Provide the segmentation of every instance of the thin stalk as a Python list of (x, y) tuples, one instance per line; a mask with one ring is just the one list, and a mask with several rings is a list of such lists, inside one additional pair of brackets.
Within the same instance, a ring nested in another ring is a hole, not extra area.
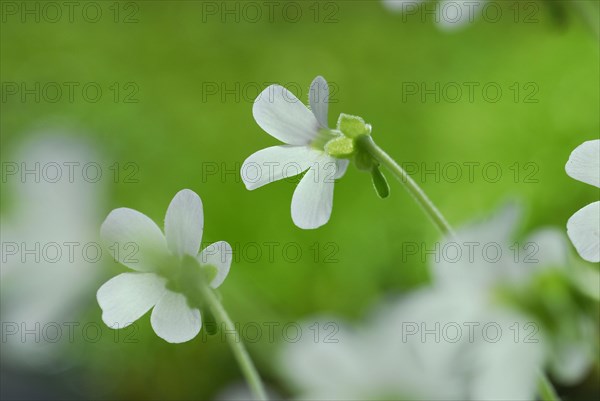
[[(366, 136), (360, 139), (360, 146), (382, 165), (394, 174), (419, 204), (441, 232), (445, 235), (454, 235), (454, 231), (445, 218), (416, 182), (412, 179), (404, 169), (384, 151), (378, 146), (374, 142), (370, 136)], [(545, 374), (540, 371), (538, 377), (538, 391), (542, 401), (560, 401), (560, 397), (557, 394), (552, 384)]]
[(569, 2), (577, 11), (580, 15), (583, 21), (591, 31), (594, 36), (596, 40), (600, 40), (600, 32), (599, 15), (600, 9), (598, 6), (597, 2), (590, 0), (584, 0), (580, 1), (573, 1)]
[[(245, 347), (239, 336), (227, 336), (230, 347), (252, 392), (257, 400), (264, 401), (268, 400), (263, 384), (258, 372)], [(215, 295), (214, 291), (207, 286), (203, 285), (201, 289), (204, 300), (210, 307), (216, 319), (220, 321), (225, 327), (227, 331), (237, 333), (235, 325), (220, 302)]]
[(360, 141), (360, 146), (382, 165), (386, 167), (404, 186), (430, 218), (442, 234), (451, 236), (455, 234), (448, 222), (421, 188), (399, 164), (394, 161), (391, 157), (376, 144), (370, 136), (364, 136)]
[(539, 395), (542, 401), (560, 401), (560, 398), (557, 393), (552, 384), (544, 373), (540, 371), (538, 375), (538, 386), (537, 384), (538, 390)]

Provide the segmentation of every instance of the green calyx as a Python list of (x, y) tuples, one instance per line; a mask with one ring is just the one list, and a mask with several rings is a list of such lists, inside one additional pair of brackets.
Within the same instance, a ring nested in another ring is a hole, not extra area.
[(324, 142), (323, 149), (328, 155), (338, 158), (353, 158), (358, 169), (370, 173), (373, 186), (378, 196), (383, 199), (388, 197), (390, 192), (390, 187), (385, 177), (379, 168), (379, 162), (369, 153), (364, 144), (364, 141), (368, 141), (372, 130), (371, 125), (366, 123), (361, 117), (341, 113), (338, 119), (337, 127), (335, 131), (327, 131), (318, 136), (321, 138), (320, 145)]
[(343, 133), (344, 136), (349, 138), (356, 139), (362, 136), (366, 135), (370, 135), (371, 131), (371, 125), (366, 123), (361, 117), (349, 115), (343, 113), (339, 115), (337, 126), (337, 130)]
[(333, 138), (329, 138), (323, 147), (324, 151), (330, 156), (338, 158), (350, 158), (358, 153), (357, 139), (371, 134), (371, 126), (365, 123), (361, 117), (341, 113), (339, 117), (336, 130), (331, 132), (338, 133)]
[(347, 158), (353, 155), (355, 152), (354, 140), (345, 136), (341, 135), (327, 142), (324, 147), (324, 151), (329, 155), (333, 157), (340, 158)]
[[(203, 265), (195, 258), (189, 255), (185, 255), (168, 269), (163, 269), (161, 276), (167, 279), (166, 287), (170, 290), (177, 293), (185, 295), (189, 305), (194, 308), (202, 308), (205, 304), (205, 300), (201, 288), (209, 288), (211, 283), (218, 274), (218, 270), (215, 266), (209, 265)], [(164, 274), (167, 270), (169, 274)]]

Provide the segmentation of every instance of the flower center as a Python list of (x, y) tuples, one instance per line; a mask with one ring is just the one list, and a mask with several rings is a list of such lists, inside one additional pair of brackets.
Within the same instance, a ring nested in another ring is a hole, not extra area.
[(325, 145), (330, 141), (340, 136), (342, 134), (333, 130), (326, 129), (320, 128), (317, 135), (310, 145), (313, 148), (321, 151), (325, 151)]
[(200, 265), (196, 259), (190, 256), (186, 255), (180, 260), (173, 261), (174, 263), (168, 270), (168, 274), (160, 274), (167, 279), (167, 288), (172, 291), (185, 295), (191, 307), (199, 307), (203, 305), (204, 301), (201, 296), (201, 291), (198, 291), (198, 287), (202, 285), (208, 285), (216, 276), (218, 272), (217, 268), (211, 265)]

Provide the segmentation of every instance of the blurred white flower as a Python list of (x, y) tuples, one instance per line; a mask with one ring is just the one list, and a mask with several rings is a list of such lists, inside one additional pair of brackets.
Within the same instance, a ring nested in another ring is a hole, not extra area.
[[(538, 229), (519, 243), (513, 239), (522, 213), (518, 205), (511, 204), (502, 209), (486, 221), (469, 224), (457, 231), (454, 237), (445, 239), (440, 246), (440, 257), (432, 263), (433, 286), (448, 292), (447, 296), (461, 298), (465, 293), (470, 301), (482, 307), (481, 312), (498, 308), (498, 291), (508, 289), (512, 291), (527, 290), (533, 279), (540, 275), (553, 271), (567, 273), (568, 259), (568, 251), (567, 242), (560, 230), (552, 228)], [(544, 341), (545, 359), (556, 378), (566, 383), (571, 383), (581, 378), (591, 365), (593, 352), (584, 338), (590, 330), (587, 321), (581, 321), (573, 317), (574, 327), (567, 328), (574, 337), (565, 338), (552, 342)], [(542, 324), (534, 321), (535, 327), (543, 334)], [(515, 310), (504, 307), (501, 309), (516, 314)]]
[(195, 289), (193, 280), (197, 278), (184, 263), (186, 257), (196, 258), (200, 266), (212, 266), (213, 277), (209, 277), (211, 287), (216, 288), (222, 284), (230, 269), (232, 254), (230, 245), (223, 241), (211, 244), (198, 255), (202, 236), (204, 219), (201, 198), (193, 191), (185, 189), (177, 193), (168, 207), (165, 219), (164, 235), (156, 224), (146, 215), (128, 208), (120, 208), (112, 211), (101, 226), (101, 235), (107, 243), (115, 245), (114, 249), (134, 249), (136, 253), (116, 252), (114, 256), (121, 263), (137, 272), (120, 274), (104, 284), (97, 292), (97, 300), (103, 312), (102, 319), (110, 327), (118, 329), (128, 326), (154, 307), (151, 316), (151, 325), (158, 336), (171, 343), (179, 343), (191, 340), (199, 333), (202, 324), (200, 310), (189, 302), (189, 295), (181, 287), (187, 285)]
[[(582, 377), (590, 363), (591, 350), (577, 343), (566, 343), (555, 349), (556, 343), (549, 344), (547, 333), (538, 321), (502, 301), (500, 295), (504, 288), (525, 288), (534, 276), (565, 265), (567, 256), (566, 242), (558, 230), (543, 229), (531, 235), (521, 248), (511, 241), (519, 214), (515, 207), (506, 207), (488, 221), (468, 225), (435, 247), (432, 285), (416, 291), (401, 299), (380, 307), (361, 328), (349, 328), (341, 323), (333, 342), (304, 335), (298, 343), (287, 344), (282, 355), (282, 369), (297, 391), (300, 399), (341, 399), (468, 400), (535, 399), (538, 373), (549, 361), (563, 365), (562, 377), (572, 380)], [(312, 320), (306, 331), (316, 324)], [(562, 352), (560, 360), (553, 356)]]
[[(474, 22), (477, 16), (481, 14), (487, 0), (440, 0), (437, 5), (435, 12), (435, 21), (438, 27), (443, 30), (453, 30), (463, 27), (468, 23)], [(419, 13), (422, 21), (427, 17), (430, 13), (423, 9), (427, 7), (427, 2), (424, 0), (383, 0), (384, 6), (388, 9), (395, 12), (400, 12), (409, 15)]]
[[(567, 233), (573, 244), (582, 258), (590, 262), (600, 262), (600, 201), (589, 204), (578, 211), (567, 221)], [(571, 154), (565, 168), (568, 175), (577, 180), (600, 188), (600, 140), (593, 140), (585, 142), (577, 147)]]
[[(3, 341), (1, 357), (4, 363), (8, 357), (11, 362), (58, 367), (67, 360), (65, 349), (73, 340), (69, 340), (68, 327), (77, 327), (89, 293), (100, 279), (102, 259), (97, 257), (97, 227), (101, 220), (100, 211), (107, 195), (103, 180), (88, 179), (82, 172), (82, 166), (99, 166), (100, 156), (85, 139), (58, 132), (44, 132), (30, 137), (14, 151), (4, 155), (2, 165), (2, 193), (7, 195), (4, 200), (0, 228), (2, 244), (0, 270), (0, 298)], [(90, 167), (90, 176), (95, 171)]]
[[(303, 336), (297, 343), (287, 344), (281, 356), (282, 371), (302, 400), (462, 400), (534, 399), (537, 368), (543, 363), (543, 347), (538, 343), (516, 342), (511, 327), (523, 330), (529, 322), (522, 316), (488, 308), (485, 313), (467, 293), (454, 293), (428, 288), (411, 293), (408, 297), (383, 305), (360, 327), (352, 328), (337, 319), (319, 320), (319, 327), (335, 321), (339, 328), (327, 342), (322, 336), (317, 342), (312, 335)], [(302, 326), (304, 332), (312, 334), (310, 327), (315, 327), (315, 320)]]
[(549, 267), (557, 268), (566, 266), (568, 254), (566, 241), (558, 229), (539, 229), (520, 242), (515, 242), (514, 237), (522, 213), (518, 204), (508, 204), (487, 219), (465, 224), (452, 236), (447, 236), (436, 248), (436, 252), (430, 259), (434, 285), (449, 288), (456, 288), (460, 291), (479, 292), (486, 294), (493, 288), (499, 285), (518, 286), (526, 284), (534, 274)]
[(253, 190), (269, 183), (306, 172), (294, 192), (291, 207), (292, 219), (297, 226), (304, 229), (318, 228), (328, 222), (332, 211), (334, 182), (345, 174), (349, 161), (330, 156), (324, 149), (326, 142), (342, 134), (328, 128), (327, 117), (328, 113), (329, 89), (326, 80), (319, 76), (314, 79), (310, 87), (309, 96), (310, 110), (290, 92), (282, 86), (272, 85), (263, 90), (254, 102), (253, 115), (259, 126), (270, 135), (286, 144), (267, 148), (254, 153), (245, 160), (241, 168), (242, 178), (247, 189)]

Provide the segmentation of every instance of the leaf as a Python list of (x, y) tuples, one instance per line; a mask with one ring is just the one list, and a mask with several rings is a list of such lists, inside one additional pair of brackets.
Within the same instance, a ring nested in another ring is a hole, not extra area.
[(371, 170), (371, 175), (373, 184), (376, 191), (379, 197), (383, 199), (388, 197), (390, 193), (390, 188), (388, 182), (383, 174), (380, 170), (378, 166), (374, 165)]

